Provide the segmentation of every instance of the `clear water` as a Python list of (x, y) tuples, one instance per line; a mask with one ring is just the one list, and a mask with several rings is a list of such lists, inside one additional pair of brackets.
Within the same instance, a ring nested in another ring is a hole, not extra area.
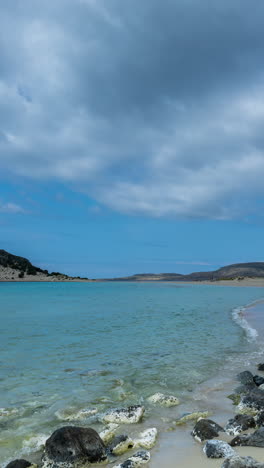
[[(244, 288), (198, 285), (155, 284), (111, 283), (1, 283), (0, 287), (1, 319), (0, 357), (1, 371), (0, 407), (6, 409), (0, 411), (0, 464), (35, 450), (52, 431), (66, 422), (59, 419), (64, 409), (71, 408), (72, 413), (84, 408), (97, 408), (100, 414), (110, 407), (116, 407), (145, 401), (146, 397), (158, 391), (179, 395), (183, 398), (199, 383), (216, 373), (227, 357), (252, 351), (256, 345), (245, 328), (241, 327), (237, 315), (232, 314), (233, 309), (263, 298), (263, 288)], [(71, 423), (93, 424), (93, 419)]]

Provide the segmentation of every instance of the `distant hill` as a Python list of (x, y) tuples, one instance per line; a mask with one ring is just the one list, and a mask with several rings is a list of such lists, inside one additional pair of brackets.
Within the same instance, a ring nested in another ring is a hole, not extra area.
[(184, 275), (177, 273), (143, 274), (138, 274), (126, 277), (115, 278), (110, 281), (208, 281), (229, 280), (237, 278), (241, 279), (244, 278), (264, 278), (264, 262), (254, 262), (252, 263), (242, 263), (225, 266), (214, 271), (202, 272), (196, 272), (186, 275)]
[(86, 280), (89, 278), (72, 277), (62, 273), (58, 272), (53, 272), (49, 273), (48, 271), (35, 266), (26, 258), (14, 255), (4, 250), (0, 250), (0, 281), (18, 280), (45, 281), (51, 281), (82, 280)]

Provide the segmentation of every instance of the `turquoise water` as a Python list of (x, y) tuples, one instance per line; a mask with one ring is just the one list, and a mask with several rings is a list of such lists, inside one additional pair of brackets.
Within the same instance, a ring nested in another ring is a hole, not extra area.
[[(48, 435), (57, 427), (63, 424), (63, 410), (69, 409), (73, 413), (85, 408), (97, 408), (100, 414), (107, 408), (143, 402), (146, 397), (158, 391), (180, 395), (181, 399), (199, 383), (216, 373), (227, 357), (254, 350), (255, 343), (234, 318), (232, 314), (233, 309), (264, 297), (263, 288), (243, 288), (197, 285), (154, 284), (112, 283), (1, 283), (0, 287), (1, 309), (1, 329), (0, 352), (1, 375), (0, 406), (5, 409), (0, 410), (0, 463), (21, 454), (26, 454), (38, 447), (40, 440)], [(95, 421), (89, 419), (90, 425)]]

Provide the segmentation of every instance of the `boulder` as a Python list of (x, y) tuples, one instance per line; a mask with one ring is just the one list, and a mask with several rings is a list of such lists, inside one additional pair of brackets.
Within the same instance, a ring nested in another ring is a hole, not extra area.
[(135, 406), (130, 406), (127, 408), (114, 409), (107, 412), (103, 417), (104, 422), (109, 423), (118, 423), (116, 424), (123, 423), (138, 423), (142, 418), (146, 409), (142, 406), (138, 405), (133, 405)]
[(206, 454), (208, 458), (225, 458), (230, 457), (236, 454), (236, 453), (228, 443), (224, 441), (218, 440), (210, 440), (208, 441), (207, 441), (203, 449), (204, 453)]
[(259, 365), (258, 363), (258, 370), (263, 371), (264, 371), (264, 363), (260, 363)]
[(27, 468), (33, 465), (29, 462), (23, 459), (17, 459), (9, 463), (6, 467), (7, 468)]
[(43, 467), (57, 468), (61, 465), (65, 468), (70, 468), (89, 463), (98, 463), (107, 460), (106, 449), (104, 443), (97, 432), (90, 428), (67, 426), (56, 430), (46, 442), (45, 447), (45, 451), (43, 457)]
[(264, 389), (264, 384), (261, 384), (258, 388), (258, 389), (263, 391)]
[(248, 428), (252, 428), (256, 427), (256, 423), (254, 417), (249, 415), (238, 414), (232, 419), (230, 419), (224, 429), (227, 434), (232, 435), (237, 435), (242, 432), (248, 429)]
[(191, 434), (194, 438), (200, 442), (217, 437), (219, 436), (219, 432), (224, 432), (223, 428), (213, 421), (208, 419), (200, 419), (196, 424)]
[(250, 457), (241, 457), (237, 455), (234, 456), (226, 459), (222, 465), (221, 468), (264, 468), (264, 464), (262, 464)]
[(264, 384), (264, 378), (260, 376), (256, 375), (253, 378), (254, 381), (257, 387), (258, 385), (258, 387), (263, 384)]
[(161, 393), (157, 393), (151, 396), (147, 399), (150, 403), (157, 404), (162, 405), (160, 406), (170, 407), (179, 405), (180, 401), (179, 400), (176, 396), (170, 395), (166, 395)]
[(252, 390), (241, 398), (241, 402), (239, 403), (238, 408), (242, 410), (246, 408), (248, 408), (259, 411), (264, 410), (264, 394), (263, 390), (259, 390), (256, 386), (256, 388)]
[(134, 446), (137, 447), (141, 447), (146, 449), (150, 449), (151, 448), (155, 445), (157, 438), (158, 432), (156, 428), (151, 428), (149, 429), (148, 429), (139, 434), (139, 438), (134, 441)]
[(260, 447), (264, 447), (264, 427), (261, 427), (261, 428), (255, 431), (254, 433), (250, 434), (241, 435), (234, 438), (230, 443), (231, 446), (249, 446)]
[(237, 379), (243, 384), (249, 384), (255, 381), (253, 379), (253, 374), (251, 372), (247, 371), (243, 371), (237, 375)]
[(120, 464), (113, 467), (114, 468), (135, 468), (139, 467), (143, 464), (145, 464), (149, 462), (150, 460), (150, 453), (146, 451), (139, 451), (133, 455), (127, 459), (127, 460)]
[(134, 443), (131, 438), (126, 435), (118, 435), (120, 436), (116, 436), (109, 446), (107, 448), (111, 454), (117, 455), (115, 456), (121, 455), (127, 451), (128, 450), (133, 448), (134, 447)]

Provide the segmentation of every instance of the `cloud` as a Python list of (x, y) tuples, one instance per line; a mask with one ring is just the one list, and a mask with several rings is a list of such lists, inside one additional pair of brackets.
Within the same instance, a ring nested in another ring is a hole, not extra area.
[(14, 203), (9, 202), (5, 203), (1, 203), (0, 201), (0, 213), (19, 214), (23, 214), (27, 212), (20, 206)]
[(10, 5), (6, 1), (1, 6), (0, 24), (2, 33), (0, 41), (1, 59), (0, 92), (0, 170), (2, 174), (45, 180), (60, 180), (93, 197), (96, 202), (119, 212), (157, 217), (166, 216), (228, 219), (258, 212), (254, 201), (263, 199), (264, 143), (263, 133), (264, 119), (264, 68), (262, 54), (264, 43), (263, 23), (264, 5), (260, 2), (253, 6), (248, 0), (197, 2), (193, 0), (182, 1), (162, 0), (124, 2), (120, 0), (49, 0), (42, 2), (16, 0)]

